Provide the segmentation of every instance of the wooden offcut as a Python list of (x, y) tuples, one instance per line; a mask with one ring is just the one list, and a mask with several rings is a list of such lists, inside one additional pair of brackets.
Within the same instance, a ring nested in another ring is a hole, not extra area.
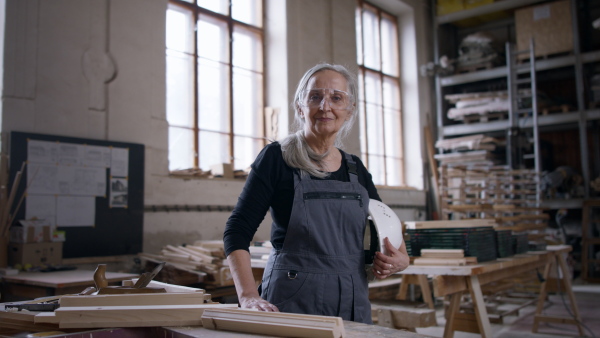
[(339, 338), (345, 336), (345, 332), (342, 318), (338, 317), (310, 315), (276, 312), (266, 312), (244, 309), (212, 309), (204, 311), (202, 318), (202, 324), (205, 328), (248, 333), (277, 336), (296, 337), (304, 337), (311, 338), (315, 337), (330, 338)]
[(399, 329), (407, 329), (413, 332), (415, 328), (435, 326), (437, 325), (435, 310), (428, 308), (418, 308), (412, 305), (397, 301), (379, 301), (371, 301), (371, 311), (373, 322), (379, 325)]

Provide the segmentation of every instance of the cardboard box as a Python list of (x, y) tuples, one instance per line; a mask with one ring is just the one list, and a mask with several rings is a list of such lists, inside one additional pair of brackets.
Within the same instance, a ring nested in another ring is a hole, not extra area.
[(63, 242), (42, 242), (40, 243), (9, 243), (8, 248), (8, 265), (11, 266), (18, 264), (24, 265), (29, 264), (34, 267), (45, 265), (60, 265), (62, 262), (62, 252)]
[(48, 242), (52, 240), (52, 228), (50, 225), (32, 224), (22, 225), (12, 226), (10, 229), (10, 243), (31, 243)]
[[(547, 56), (552, 54), (573, 51), (573, 33), (570, 0), (563, 0), (526, 8), (515, 11), (515, 24), (517, 44), (517, 50), (528, 50), (531, 36), (534, 38), (535, 50), (535, 56)], [(521, 54), (518, 59), (529, 59), (529, 54)]]

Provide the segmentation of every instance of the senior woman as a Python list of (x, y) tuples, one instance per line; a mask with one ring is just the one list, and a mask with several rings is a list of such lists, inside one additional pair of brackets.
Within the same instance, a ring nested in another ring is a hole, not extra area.
[[(266, 146), (257, 157), (236, 206), (227, 223), (224, 235), (225, 249), (241, 307), (269, 311), (276, 311), (333, 316), (340, 316), (345, 320), (372, 323), (365, 264), (363, 242), (368, 212), (369, 199), (380, 199), (370, 175), (358, 157), (346, 153), (339, 149), (343, 137), (349, 132), (356, 117), (357, 86), (354, 76), (342, 65), (318, 64), (306, 72), (298, 84), (294, 100), (295, 119), (297, 131), (279, 142), (274, 142)], [(261, 287), (257, 290), (250, 265), (249, 244), (269, 208), (273, 220), (271, 234), (273, 249), (264, 272)], [(376, 252), (373, 264), (373, 272), (380, 280), (406, 268), (409, 262), (405, 247), (396, 248), (386, 239), (384, 253)]]

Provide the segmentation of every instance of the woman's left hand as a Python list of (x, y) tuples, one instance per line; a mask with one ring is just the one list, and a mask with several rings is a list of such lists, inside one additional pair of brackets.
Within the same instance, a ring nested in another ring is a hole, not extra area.
[(387, 237), (384, 240), (385, 249), (386, 255), (380, 252), (376, 252), (373, 264), (373, 273), (377, 279), (384, 279), (395, 273), (399, 272), (407, 268), (410, 262), (405, 245), (404, 240), (399, 248), (395, 248), (391, 243)]

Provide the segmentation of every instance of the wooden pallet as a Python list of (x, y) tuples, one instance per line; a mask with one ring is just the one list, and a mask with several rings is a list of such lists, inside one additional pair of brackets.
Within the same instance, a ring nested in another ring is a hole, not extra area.
[(468, 73), (480, 71), (494, 68), (494, 63), (492, 62), (485, 62), (481, 63), (467, 65), (463, 65), (459, 66), (456, 68), (457, 73)]

